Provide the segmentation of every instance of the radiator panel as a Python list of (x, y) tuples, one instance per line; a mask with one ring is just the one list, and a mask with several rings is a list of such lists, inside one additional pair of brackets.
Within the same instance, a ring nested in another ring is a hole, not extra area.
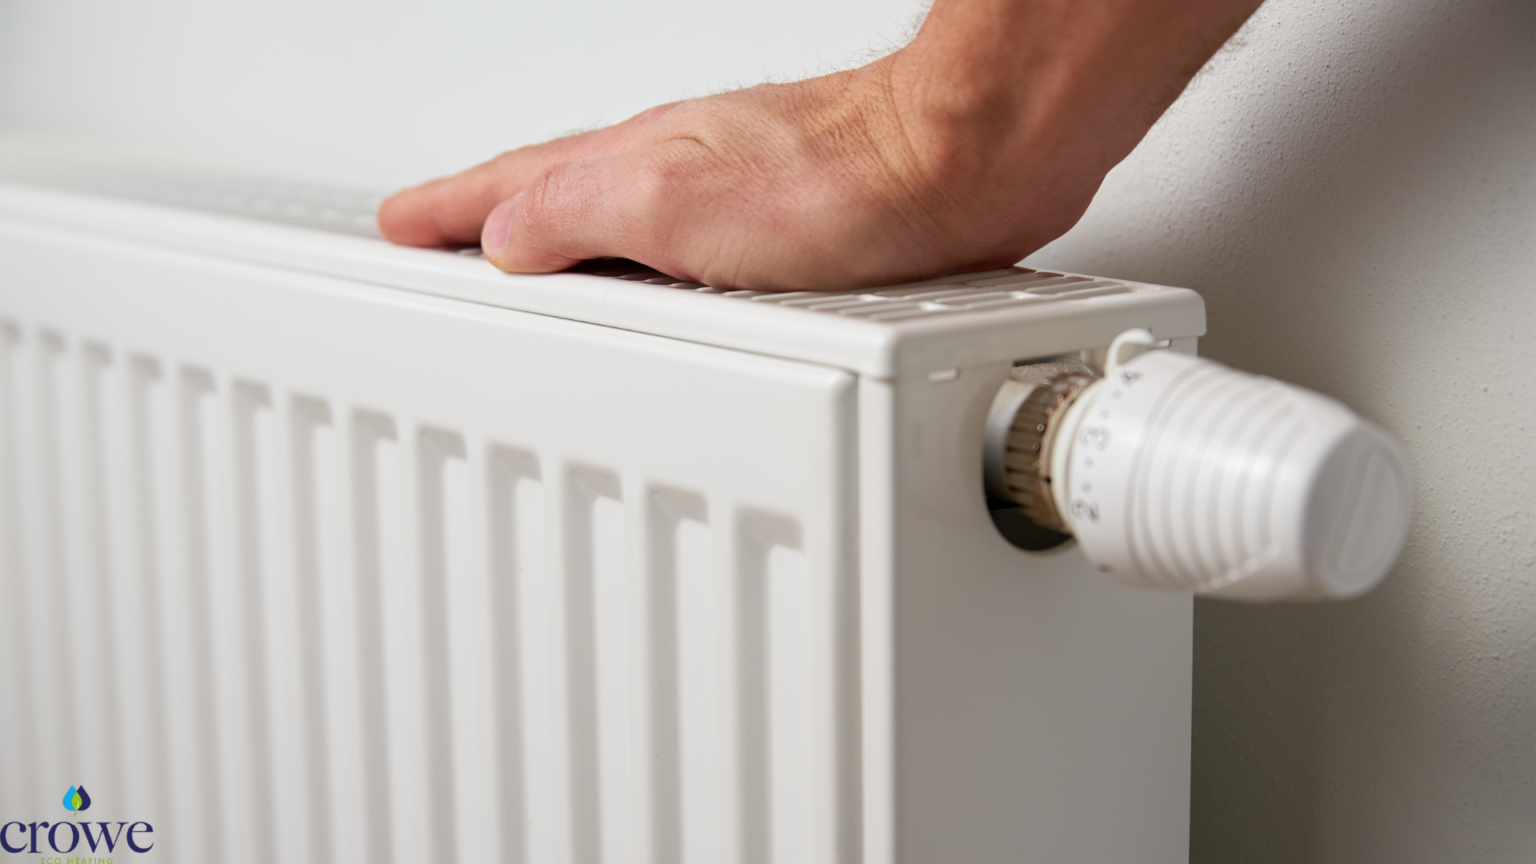
[(89, 786), (93, 819), (147, 819), (156, 823), (154, 860), (621, 862), (1173, 862), (1187, 860), (1190, 600), (1125, 589), (1097, 576), (1073, 547), (1028, 554), (1005, 542), (988, 516), (978, 468), (986, 409), (1016, 360), (1080, 351), (1095, 357), (1126, 327), (1146, 327), (1188, 352), (1205, 328), (1199, 296), (1183, 289), (1012, 269), (824, 298), (685, 286), (615, 261), (550, 276), (508, 276), (475, 255), (393, 247), (369, 235), (367, 197), (42, 148), (43, 172), (7, 138), (0, 148), (0, 624), (0, 819), (58, 819), (63, 788)]
[[(847, 373), (604, 328), (211, 260), (13, 229), (0, 240), (4, 297), (0, 361), (0, 516), (7, 615), (0, 735), (37, 746), (5, 749), (4, 813), (57, 815), (55, 786), (88, 785), (98, 818), (154, 821), (157, 861), (285, 861), (722, 862), (774, 864), (858, 861), (856, 611), (850, 461), (854, 387)], [(662, 375), (677, 387), (642, 387)]]

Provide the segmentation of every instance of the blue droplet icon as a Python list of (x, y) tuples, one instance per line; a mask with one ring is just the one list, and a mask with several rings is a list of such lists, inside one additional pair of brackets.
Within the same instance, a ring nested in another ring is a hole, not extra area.
[(83, 786), (71, 786), (62, 800), (65, 808), (73, 812), (83, 811), (91, 807), (91, 799)]

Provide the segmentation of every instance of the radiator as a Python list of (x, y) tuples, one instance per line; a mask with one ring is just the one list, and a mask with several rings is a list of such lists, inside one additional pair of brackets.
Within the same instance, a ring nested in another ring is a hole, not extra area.
[(1118, 333), (1138, 327), (1188, 354), (1205, 327), (1201, 299), (1188, 290), (1016, 268), (881, 290), (822, 295), (724, 291), (674, 280), (630, 262), (595, 262), (577, 273), (522, 278), (499, 273), (475, 253), (396, 249), (375, 237), (370, 195), (107, 158), (45, 155), (12, 145), (0, 187), (0, 811), (7, 849), (80, 854), (110, 829), (122, 860), (182, 862), (501, 862), (505, 864), (948, 864), (1187, 861), (1191, 597), (1127, 588), (1097, 572), (1074, 543), (1022, 550), (982, 490), (983, 431), (997, 392), (1022, 360), (1102, 357)]

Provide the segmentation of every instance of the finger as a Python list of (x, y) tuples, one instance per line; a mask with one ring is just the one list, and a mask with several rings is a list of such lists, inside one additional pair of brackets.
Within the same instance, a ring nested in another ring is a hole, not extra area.
[(652, 128), (674, 105), (657, 107), (613, 126), (514, 150), (451, 177), (442, 178), (396, 193), (382, 204), (377, 217), (381, 231), (388, 240), (406, 245), (433, 247), (472, 245), (480, 236), (485, 219), (495, 206), (523, 191), (549, 167), (562, 163), (618, 153), (654, 142)]
[(615, 152), (626, 143), (613, 127), (511, 151), (451, 177), (437, 179), (396, 194), (382, 203), (378, 216), (381, 231), (388, 240), (407, 245), (430, 247), (472, 245), (480, 235), (485, 218), (497, 204), (521, 192), (543, 171), (555, 164)]
[(489, 261), (508, 272), (539, 273), (564, 270), (580, 261), (600, 257), (627, 257), (660, 267), (671, 258), (667, 247), (686, 213), (666, 203), (687, 200), (678, 188), (693, 171), (698, 154), (692, 141), (674, 141), (630, 153), (563, 163), (549, 168), (524, 192), (497, 206), (486, 220), (481, 242)]

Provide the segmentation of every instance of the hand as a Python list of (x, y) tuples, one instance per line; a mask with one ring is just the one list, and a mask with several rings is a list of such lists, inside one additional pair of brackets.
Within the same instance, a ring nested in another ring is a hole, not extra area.
[(1066, 231), (1082, 216), (1107, 171), (1126, 155), (1209, 56), (1259, 4), (1254, 0), (1110, 0), (1089, 6), (1070, 0), (949, 0), (935, 6), (914, 43), (865, 67), (791, 84), (769, 85), (656, 107), (615, 126), (509, 152), (464, 173), (398, 193), (379, 212), (380, 228), (390, 241), (421, 246), (482, 245), (489, 260), (505, 271), (529, 273), (558, 272), (591, 257), (628, 257), (678, 278), (721, 287), (773, 290), (836, 290), (910, 281), (946, 272), (1008, 266)]

